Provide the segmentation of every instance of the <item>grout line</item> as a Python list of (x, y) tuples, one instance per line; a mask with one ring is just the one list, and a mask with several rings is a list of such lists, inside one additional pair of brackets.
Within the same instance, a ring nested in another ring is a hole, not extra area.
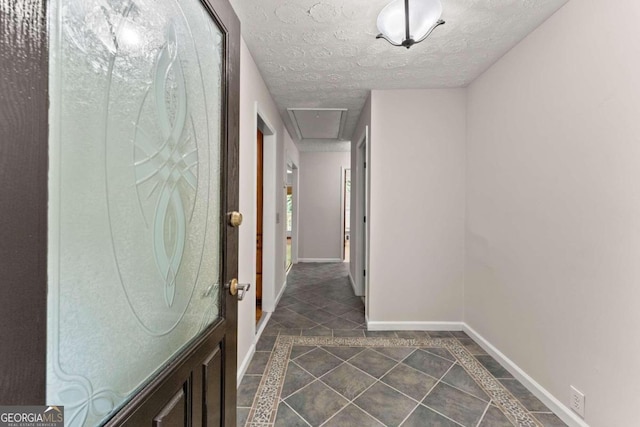
[[(279, 404), (283, 404), (285, 405), (301, 419), (309, 426), (311, 427), (313, 425), (307, 421), (303, 416), (294, 409), (286, 402), (282, 399), (281, 398)], [(274, 419), (274, 425), (277, 418), (277, 412), (276, 410), (276, 415)]]
[[(425, 349), (421, 348), (419, 348), (420, 350), (429, 354), (429, 355), (437, 357), (443, 360), (447, 361), (451, 363), (457, 363), (457, 361), (455, 360), (451, 360), (438, 355), (434, 353), (432, 353)], [(428, 347), (427, 347), (425, 348), (430, 348)]]
[(403, 423), (421, 406), (441, 416), (459, 426), (464, 427), (466, 427), (464, 425), (441, 413), (437, 411), (430, 407), (427, 407), (426, 405), (419, 403), (414, 410), (411, 411), (410, 414), (405, 417), (399, 425), (402, 426)]
[(409, 353), (409, 354), (399, 361), (396, 360), (387, 355), (376, 350), (376, 348), (372, 347), (370, 347), (371, 350), (377, 353), (394, 361), (395, 362), (401, 363), (405, 360), (410, 356), (416, 352), (419, 348), (417, 347), (401, 347), (404, 348), (413, 348), (414, 350)]
[(479, 427), (487, 413), (489, 408), (491, 407), (491, 404), (492, 400), (490, 400), (487, 406), (486, 406), (482, 415), (478, 421), (478, 422), (476, 425), (476, 427)]
[(428, 349), (431, 348), (435, 348), (433, 347), (425, 347), (419, 349), (434, 356), (440, 357), (440, 358), (451, 362), (452, 363), (456, 363), (457, 361), (456, 359), (455, 361), (455, 356), (452, 355), (452, 356), (454, 360), (445, 358), (445, 357), (438, 355), (429, 351)]
[[(305, 356), (303, 355), (308, 354), (310, 353), (317, 348), (319, 347), (316, 345), (310, 350), (306, 351), (303, 353), (301, 353), (298, 355), (293, 359), (291, 358), (291, 354), (289, 354), (289, 360), (293, 361), (300, 357)], [(291, 346), (291, 349), (293, 349), (293, 346)], [(300, 346), (298, 347), (302, 347), (304, 346)]]
[[(455, 389), (483, 402), (487, 402), (483, 399), (476, 396), (451, 384), (444, 380), (444, 375), (440, 381), (450, 387)], [(451, 368), (449, 369), (451, 369), (456, 365), (460, 366), (469, 377), (475, 382), (473, 379), (462, 366), (457, 363), (459, 362), (455, 362)], [(491, 402), (491, 398), (484, 388), (478, 384), (476, 383), (485, 394), (489, 397), (489, 401), (488, 402)]]

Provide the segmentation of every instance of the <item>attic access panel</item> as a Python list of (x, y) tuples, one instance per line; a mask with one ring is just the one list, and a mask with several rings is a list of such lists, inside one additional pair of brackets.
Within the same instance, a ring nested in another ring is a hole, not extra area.
[(287, 110), (299, 140), (312, 139), (317, 139), (338, 140), (342, 138), (347, 114), (347, 109), (333, 108), (288, 108)]

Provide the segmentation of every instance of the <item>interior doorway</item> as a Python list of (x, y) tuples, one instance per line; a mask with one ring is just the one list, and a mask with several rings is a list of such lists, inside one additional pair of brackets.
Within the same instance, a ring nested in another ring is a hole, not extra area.
[(343, 169), (343, 175), (342, 179), (343, 187), (343, 213), (342, 217), (343, 233), (342, 239), (343, 241), (343, 262), (350, 262), (350, 237), (351, 229), (350, 225), (351, 211), (351, 169)]
[(256, 204), (257, 208), (256, 213), (256, 275), (255, 279), (256, 297), (256, 325), (262, 317), (262, 286), (263, 282), (262, 278), (263, 262), (263, 234), (264, 190), (264, 136), (261, 130), (257, 129), (257, 148), (256, 191)]
[(367, 126), (357, 145), (354, 177), (356, 185), (353, 191), (355, 191), (354, 205), (350, 208), (354, 210), (353, 233), (353, 240), (356, 244), (352, 247), (354, 255), (351, 261), (355, 266), (353, 279), (354, 283), (354, 290), (357, 296), (365, 296), (365, 312), (369, 314), (369, 301), (368, 297), (369, 293), (369, 242), (369, 205), (370, 149), (368, 135), (369, 130)]
[(368, 239), (367, 230), (367, 173), (366, 169), (367, 149), (366, 139), (359, 147), (359, 162), (361, 175), (361, 179), (359, 181), (360, 206), (361, 217), (360, 250), (358, 251), (360, 259), (361, 273), (360, 277), (362, 285), (362, 288), (365, 292), (366, 297), (366, 279)]
[(288, 162), (287, 167), (286, 189), (285, 194), (286, 219), (285, 248), (285, 271), (288, 273), (293, 263), (293, 228), (294, 206), (293, 165)]

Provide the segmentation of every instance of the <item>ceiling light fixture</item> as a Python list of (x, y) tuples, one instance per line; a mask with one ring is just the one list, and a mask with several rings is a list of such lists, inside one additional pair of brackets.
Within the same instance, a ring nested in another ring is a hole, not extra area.
[(437, 27), (446, 22), (440, 19), (442, 12), (442, 6), (440, 0), (394, 0), (383, 9), (378, 16), (377, 21), (377, 26), (380, 32), (376, 38), (382, 38), (386, 40), (391, 44), (395, 46), (403, 46), (408, 49), (413, 45), (422, 41), (428, 37), (433, 31)]

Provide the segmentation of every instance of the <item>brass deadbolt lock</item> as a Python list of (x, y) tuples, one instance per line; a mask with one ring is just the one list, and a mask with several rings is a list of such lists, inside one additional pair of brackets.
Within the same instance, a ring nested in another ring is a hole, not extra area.
[(243, 215), (240, 212), (234, 211), (230, 213), (229, 214), (229, 224), (234, 227), (239, 227), (242, 223), (243, 219)]

